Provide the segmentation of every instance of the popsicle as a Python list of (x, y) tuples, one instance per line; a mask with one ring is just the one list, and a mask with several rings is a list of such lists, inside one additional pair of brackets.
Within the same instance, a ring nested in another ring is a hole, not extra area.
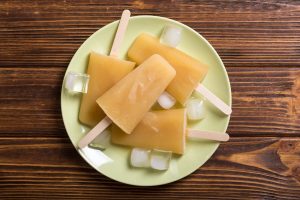
[(178, 154), (183, 154), (185, 149), (186, 127), (186, 116), (185, 109), (170, 109), (172, 110), (152, 111), (147, 113), (142, 120), (134, 130), (131, 134), (125, 134), (118, 126), (114, 125), (112, 127), (111, 138), (111, 142), (115, 144), (119, 144), (124, 145), (135, 147), (150, 149), (158, 149), (162, 150), (171, 151)]
[(90, 80), (89, 85), (88, 92), (82, 96), (81, 105), (79, 115), (79, 120), (83, 123), (92, 127), (94, 126), (105, 117), (104, 113), (96, 103), (97, 98), (100, 96), (128, 73), (134, 69), (135, 63), (115, 58), (111, 56), (101, 55), (95, 52), (91, 52), (89, 58), (89, 63), (87, 72), (90, 76)]
[(204, 78), (208, 71), (208, 67), (206, 65), (177, 49), (160, 43), (158, 38), (157, 38), (145, 33), (143, 33), (137, 37), (132, 45), (128, 51), (128, 55), (129, 59), (139, 64), (153, 54), (158, 54), (165, 58), (174, 68), (176, 71), (176, 76), (167, 89), (167, 92), (177, 99), (180, 103), (184, 105), (194, 90), (198, 91), (200, 93), (204, 96), (219, 109), (228, 116), (232, 112), (231, 108), (216, 96), (208, 90), (200, 83)]
[(135, 127), (142, 119), (146, 113), (156, 101), (173, 79), (176, 73), (172, 66), (163, 58), (160, 55), (154, 54), (147, 59), (133, 71), (126, 76), (100, 97), (97, 100), (98, 105), (102, 108), (106, 115), (126, 133), (130, 134)]
[(79, 115), (79, 119), (82, 123), (92, 127), (96, 125), (99, 121), (105, 117), (104, 113), (96, 103), (96, 99), (131, 71), (134, 69), (135, 63), (130, 61), (122, 60), (117, 58), (119, 46), (121, 45), (122, 39), (125, 32), (128, 21), (131, 13), (127, 10), (125, 10), (122, 15), (118, 28), (115, 39), (113, 43), (111, 51), (109, 56), (91, 52), (89, 56), (89, 60), (87, 72), (90, 76), (89, 87), (87, 93), (82, 96), (81, 105)]
[(164, 91), (175, 76), (176, 72), (170, 64), (165, 59), (158, 55), (154, 54), (147, 59), (140, 65), (117, 83), (107, 91), (100, 97), (96, 101), (105, 113), (107, 116), (100, 122), (86, 135), (78, 143), (79, 148), (83, 148), (87, 145), (108, 126), (113, 122), (119, 126), (126, 133), (130, 134), (135, 127), (142, 119), (156, 101), (159, 96)]
[(229, 138), (228, 134), (211, 132), (196, 130), (191, 130), (186, 128), (187, 122), (186, 117), (186, 113), (185, 109), (169, 109), (171, 110), (152, 111), (147, 113), (131, 134), (126, 134), (117, 126), (113, 125), (112, 129), (111, 138), (111, 142), (115, 144), (128, 146), (149, 149), (157, 149), (167, 151), (171, 151), (177, 154), (183, 154), (185, 149), (186, 139), (187, 135), (190, 138), (197, 138), (214, 140), (221, 141), (227, 141)]

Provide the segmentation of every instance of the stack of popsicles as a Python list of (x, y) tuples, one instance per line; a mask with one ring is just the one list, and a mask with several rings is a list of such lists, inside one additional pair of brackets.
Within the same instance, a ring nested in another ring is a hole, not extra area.
[[(85, 147), (98, 135), (113, 122), (111, 143), (128, 146), (169, 151), (178, 154), (183, 154), (185, 149), (186, 137), (191, 135), (209, 139), (222, 140), (228, 140), (228, 135), (224, 134), (217, 134), (187, 129), (186, 111), (185, 108), (156, 111), (151, 111), (151, 108), (155, 103), (161, 94), (166, 90), (184, 106), (184, 105), (194, 90), (204, 78), (208, 71), (208, 67), (197, 60), (174, 48), (159, 43), (158, 39), (146, 34), (141, 34), (135, 41), (128, 52), (128, 56), (131, 61), (121, 60), (117, 58), (118, 52), (130, 15), (130, 11), (124, 11), (115, 38), (110, 56), (101, 55), (94, 52), (90, 54), (87, 72), (90, 76), (89, 88), (87, 94), (83, 95), (79, 116), (81, 122), (94, 128), (86, 135), (82, 138), (78, 144), (79, 148)], [(138, 65), (134, 70), (135, 62)]]

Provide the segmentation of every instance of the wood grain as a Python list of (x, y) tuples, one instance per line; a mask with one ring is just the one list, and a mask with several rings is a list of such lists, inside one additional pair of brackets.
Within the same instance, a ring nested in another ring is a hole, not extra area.
[(201, 168), (188, 177), (175, 183), (163, 186), (145, 188), (130, 186), (118, 183), (102, 176), (88, 166), (80, 157), (67, 139), (31, 138), (20, 138), (16, 141), (8, 137), (0, 140), (0, 167), (2, 172), (0, 189), (2, 198), (29, 197), (40, 197), (74, 199), (78, 198), (91, 199), (111, 198), (116, 199), (130, 199), (142, 197), (146, 199), (153, 199), (153, 192), (158, 199), (167, 199), (184, 197), (186, 199), (237, 199), (244, 197), (243, 199), (275, 199), (297, 199), (300, 194), (299, 184), (300, 180), (300, 138), (278, 138), (270, 137), (233, 139), (229, 142), (221, 145), (213, 158)]
[[(0, 5), (0, 199), (132, 199), (136, 198), (151, 199), (262, 199), (266, 200), (285, 199), (299, 199), (300, 193), (300, 45), (300, 1), (292, 0), (235, 1), (213, 0), (151, 0), (147, 1), (95, 0), (62, 1), (50, 0), (41, 1), (1, 0)], [(187, 24), (205, 37), (215, 48), (225, 64), (231, 82), (233, 98), (233, 112), (228, 131), (232, 138), (230, 142), (222, 144), (215, 155), (202, 167), (184, 179), (168, 185), (145, 188), (129, 186), (115, 182), (101, 175), (86, 164), (76, 152), (70, 142), (64, 129), (60, 111), (60, 92), (63, 76), (67, 66), (77, 48), (94, 32), (106, 24), (118, 19), (123, 9), (130, 9), (133, 15), (157, 15), (171, 18)]]
[[(0, 65), (7, 67), (49, 67), (50, 62), (51, 66), (66, 67), (75, 51), (86, 38), (98, 29), (110, 22), (118, 19), (123, 9), (130, 9), (134, 15), (148, 14), (169, 17), (189, 25), (208, 39), (220, 54), (226, 66), (241, 66), (245, 67), (254, 66), (273, 66), (298, 67), (300, 62), (299, 54), (300, 50), (299, 42), (300, 38), (299, 30), (300, 12), (299, 1), (209, 1), (159, 1), (155, 0), (147, 1), (138, 0), (134, 1), (62, 1), (48, 0), (42, 4), (37, 1), (20, 1), (3, 0), (0, 6), (1, 29), (0, 34)], [(9, 48), (4, 48), (9, 45)]]

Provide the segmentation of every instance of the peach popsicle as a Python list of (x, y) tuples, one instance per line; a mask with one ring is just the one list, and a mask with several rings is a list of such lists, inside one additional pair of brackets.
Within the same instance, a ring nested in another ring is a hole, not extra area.
[(134, 130), (131, 134), (125, 134), (118, 126), (114, 125), (112, 126), (111, 141), (112, 143), (117, 144), (143, 148), (150, 149), (156, 149), (168, 151), (172, 151), (173, 153), (182, 154), (184, 153), (185, 146), (186, 132), (185, 134), (186, 126), (186, 119), (185, 109), (170, 109), (172, 110), (152, 111), (147, 113), (142, 120)]
[(158, 55), (153, 55), (147, 59), (140, 65), (112, 87), (96, 100), (98, 104), (101, 107), (107, 116), (100, 122), (86, 135), (79, 141), (78, 146), (82, 148), (89, 144), (91, 141), (113, 122), (119, 126), (126, 133), (130, 134), (135, 127), (141, 120), (158, 98), (175, 76), (176, 72), (172, 67), (165, 59)]
[(123, 60), (110, 56), (102, 55), (91, 51), (89, 58), (89, 62), (87, 72), (90, 76), (88, 92), (84, 94), (82, 98), (79, 116), (79, 120), (83, 123), (90, 126), (94, 126), (105, 117), (104, 113), (96, 103), (97, 98), (99, 97), (121, 79), (131, 71), (134, 69), (135, 63)]
[(156, 101), (159, 96), (166, 88), (175, 76), (176, 72), (168, 62), (163, 58), (160, 55), (154, 54), (147, 59), (139, 66), (120, 81), (100, 97), (97, 100), (98, 105), (102, 108), (106, 115), (126, 133), (130, 134), (135, 127), (142, 119), (146, 113)]
[(137, 37), (133, 44), (128, 51), (128, 58), (138, 64), (142, 62), (147, 58), (153, 54), (158, 54), (165, 58), (174, 68), (177, 72), (176, 76), (169, 86), (168, 85), (167, 91), (174, 97), (182, 104), (184, 104), (192, 93), (194, 89), (197, 85), (205, 76), (208, 70), (208, 67), (196, 60), (182, 52), (177, 50), (174, 48), (161, 44), (158, 39), (147, 34), (144, 33)]
[(92, 51), (89, 56), (89, 60), (87, 72), (90, 76), (89, 86), (87, 94), (83, 94), (79, 115), (79, 119), (82, 123), (92, 127), (96, 125), (99, 121), (105, 117), (104, 113), (99, 107), (96, 102), (96, 99), (99, 97), (107, 90), (126, 75), (134, 69), (135, 63), (133, 62), (122, 60), (117, 58), (118, 54), (118, 50), (121, 44), (128, 22), (130, 16), (130, 12), (126, 9), (122, 14), (122, 15), (115, 38), (112, 47), (111, 51), (109, 56), (98, 54)]
[(221, 141), (227, 141), (229, 138), (228, 134), (196, 130), (187, 129), (186, 113), (185, 109), (169, 109), (171, 110), (152, 111), (147, 113), (131, 134), (125, 134), (118, 126), (113, 125), (112, 129), (111, 138), (111, 142), (115, 144), (128, 146), (149, 149), (155, 149), (167, 151), (171, 151), (177, 154), (183, 154), (185, 149), (186, 137), (187, 136), (190, 138), (197, 138), (214, 140)]
[(153, 54), (158, 54), (165, 58), (174, 68), (176, 71), (176, 76), (167, 89), (167, 92), (177, 99), (180, 103), (184, 105), (194, 90), (196, 90), (208, 99), (212, 103), (223, 112), (228, 115), (231, 113), (231, 108), (205, 88), (202, 84), (198, 83), (203, 80), (208, 71), (208, 67), (206, 65), (177, 49), (160, 43), (158, 38), (156, 38), (148, 34), (144, 33), (137, 37), (132, 45), (128, 51), (128, 55), (129, 59), (139, 64)]

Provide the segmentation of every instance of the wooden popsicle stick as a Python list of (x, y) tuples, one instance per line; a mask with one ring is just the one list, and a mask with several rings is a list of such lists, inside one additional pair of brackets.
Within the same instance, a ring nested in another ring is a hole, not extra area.
[(226, 133), (222, 133), (207, 131), (202, 131), (198, 130), (188, 129), (188, 137), (190, 138), (207, 139), (217, 141), (228, 141), (229, 139), (229, 135)]
[(129, 10), (124, 10), (122, 14), (121, 18), (119, 22), (118, 28), (116, 33), (115, 36), (111, 50), (109, 55), (111, 56), (118, 57), (120, 48), (126, 31), (129, 20), (131, 14)]
[(87, 146), (90, 143), (101, 133), (112, 123), (111, 119), (106, 116), (104, 119), (103, 119), (91, 130), (79, 141), (78, 146), (79, 148), (83, 148)]
[(230, 115), (232, 112), (232, 111), (231, 107), (226, 104), (219, 98), (206, 88), (204, 85), (200, 84), (194, 89), (202, 95), (210, 102), (226, 115)]

